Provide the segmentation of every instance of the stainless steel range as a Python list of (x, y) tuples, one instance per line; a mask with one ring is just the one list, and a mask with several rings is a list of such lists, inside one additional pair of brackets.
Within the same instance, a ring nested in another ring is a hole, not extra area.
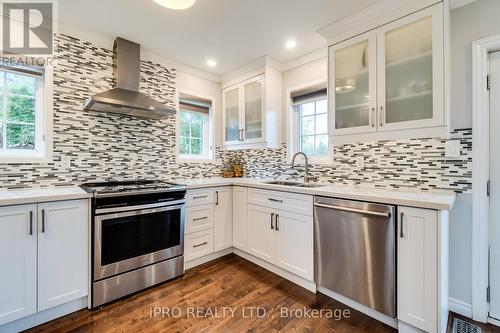
[(184, 211), (186, 187), (161, 181), (144, 180), (138, 181), (91, 183), (83, 184), (82, 188), (94, 194), (92, 206), (92, 279), (91, 302), (92, 307), (96, 307), (119, 298), (183, 274), (184, 270)]

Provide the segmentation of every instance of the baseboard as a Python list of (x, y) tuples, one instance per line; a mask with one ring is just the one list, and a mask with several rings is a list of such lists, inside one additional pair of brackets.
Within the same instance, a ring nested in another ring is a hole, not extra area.
[(31, 328), (74, 312), (82, 309), (87, 308), (88, 300), (87, 302), (87, 297), (83, 297), (74, 301), (66, 303), (44, 311), (36, 313), (27, 317), (23, 318), (17, 320), (0, 326), (0, 333), (6, 333), (19, 332)]
[(448, 301), (449, 305), (449, 311), (462, 315), (469, 318), (472, 318), (472, 305), (457, 299), (449, 297)]
[(318, 287), (318, 291), (352, 308), (373, 318), (394, 328), (398, 328), (398, 320), (390, 317), (386, 315), (372, 309), (366, 306), (356, 302), (348, 298), (319, 285)]
[(233, 253), (233, 249), (232, 247), (217, 252), (206, 255), (202, 257), (198, 258), (188, 261), (185, 262), (184, 265), (185, 270), (187, 270), (200, 265), (206, 263), (224, 256)]
[(233, 251), (235, 254), (264, 268), (267, 270), (272, 272), (300, 286), (312, 292), (316, 293), (316, 283), (312, 282), (280, 268), (263, 260), (252, 255), (242, 251), (234, 248)]

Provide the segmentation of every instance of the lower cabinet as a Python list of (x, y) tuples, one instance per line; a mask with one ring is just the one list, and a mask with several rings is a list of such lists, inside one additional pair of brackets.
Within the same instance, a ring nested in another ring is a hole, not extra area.
[(435, 210), (422, 209), (399, 206), (397, 245), (398, 251), (397, 267), (398, 305), (398, 320), (420, 330), (431, 333), (446, 332), (447, 308), (447, 275), (448, 271), (447, 260), (448, 235), (447, 216), (443, 217)]
[(248, 253), (273, 264), (281, 268), (311, 281), (314, 279), (314, 260), (313, 217), (289, 212), (272, 208), (248, 204)]
[(232, 228), (233, 235), (232, 239), (234, 247), (240, 250), (245, 251), (247, 250), (247, 215), (248, 195), (247, 188), (245, 187), (234, 186), (232, 196), (232, 224), (233, 224)]
[(232, 189), (228, 186), (223, 188), (217, 188), (215, 191), (214, 223), (214, 251), (220, 251), (232, 247)]
[(203, 231), (192, 233), (185, 236), (185, 260), (187, 261), (191, 260), (210, 254), (214, 252), (213, 239), (213, 229), (209, 229)]
[(248, 207), (248, 253), (271, 263), (275, 263), (276, 257), (276, 234), (274, 225), (275, 211), (276, 209), (249, 204)]
[(36, 297), (37, 283), (37, 244), (36, 221), (37, 205), (20, 205), (14, 206), (0, 207), (0, 265), (2, 268), (0, 276), (0, 325), (32, 314), (37, 311)]
[(89, 212), (88, 200), (72, 200), (40, 204), (0, 207), (0, 265), (2, 269), (0, 276), (0, 325), (26, 316), (88, 295), (88, 234)]

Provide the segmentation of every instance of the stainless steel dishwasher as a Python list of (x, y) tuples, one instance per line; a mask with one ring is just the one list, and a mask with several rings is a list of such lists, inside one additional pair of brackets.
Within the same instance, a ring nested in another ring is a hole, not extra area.
[(319, 285), (391, 317), (396, 318), (396, 269), (395, 244), (396, 232), (394, 219), (395, 215), (395, 207), (387, 205), (322, 197), (314, 197), (315, 252), (315, 281)]

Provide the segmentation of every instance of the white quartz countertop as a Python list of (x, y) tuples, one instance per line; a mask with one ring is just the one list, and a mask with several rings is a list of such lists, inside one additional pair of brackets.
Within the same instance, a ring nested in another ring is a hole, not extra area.
[(264, 183), (273, 179), (233, 178), (208, 178), (204, 179), (176, 179), (171, 181), (180, 184), (185, 184), (190, 189), (213, 187), (235, 185), (258, 188), (314, 195), (356, 200), (380, 203), (432, 209), (441, 210), (451, 210), (456, 198), (456, 194), (451, 191), (437, 192), (415, 191), (392, 189), (383, 189), (364, 186), (359, 186), (337, 185), (327, 183), (323, 186), (314, 188), (306, 188), (290, 186), (268, 184)]
[(69, 186), (67, 187), (53, 187), (41, 188), (19, 189), (0, 190), (0, 206), (14, 205), (23, 204), (45, 202), (69, 200), (87, 198), (93, 196), (77, 186)]

